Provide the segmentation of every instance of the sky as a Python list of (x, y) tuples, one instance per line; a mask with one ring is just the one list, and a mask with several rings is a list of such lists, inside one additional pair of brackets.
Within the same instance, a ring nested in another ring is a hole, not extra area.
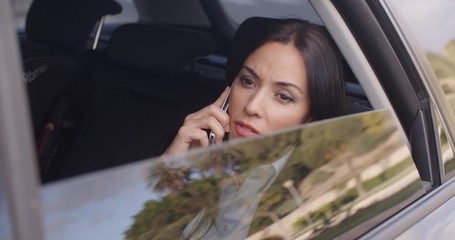
[(455, 1), (447, 0), (392, 0), (394, 1), (389, 1), (397, 12), (403, 17), (414, 34), (421, 46), (424, 50), (438, 53), (442, 51), (445, 46), (451, 39), (455, 39), (454, 22), (455, 24)]

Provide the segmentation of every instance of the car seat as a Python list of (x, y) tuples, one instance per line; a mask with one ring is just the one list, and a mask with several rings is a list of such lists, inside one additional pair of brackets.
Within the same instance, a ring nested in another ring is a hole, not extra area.
[(208, 104), (215, 99), (226, 85), (223, 79), (208, 79), (192, 66), (195, 59), (213, 52), (215, 47), (213, 39), (205, 33), (168, 26), (144, 24), (127, 24), (117, 28), (112, 34), (105, 53), (105, 61), (97, 66), (90, 79), (86, 99), (86, 110), (70, 150), (55, 161), (53, 175), (47, 180), (51, 181), (136, 161), (161, 154), (167, 146), (182, 123), (184, 118), (191, 110)]
[(27, 15), (25, 29), (26, 37), (21, 40), (21, 48), (24, 70), (23, 79), (27, 87), (30, 108), (36, 141), (38, 156), (42, 171), (46, 170), (47, 159), (51, 157), (59, 131), (64, 124), (70, 103), (69, 97), (79, 95), (74, 93), (76, 81), (81, 79), (91, 57), (91, 53), (86, 50), (86, 44), (97, 21), (106, 14), (115, 14), (121, 12), (121, 7), (118, 3), (111, 0), (100, 0), (96, 1), (82, 0), (33, 0)]

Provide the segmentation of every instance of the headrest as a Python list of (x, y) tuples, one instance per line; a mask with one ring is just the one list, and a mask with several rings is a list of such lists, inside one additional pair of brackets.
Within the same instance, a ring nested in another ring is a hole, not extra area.
[(26, 33), (29, 40), (46, 45), (59, 48), (68, 51), (83, 51), (90, 34), (96, 23), (102, 16), (116, 14), (120, 13), (122, 9), (121, 5), (112, 0), (34, 0), (32, 3), (28, 12), (25, 27)]
[(231, 43), (229, 52), (228, 57), (226, 71), (226, 79), (228, 84), (232, 84), (233, 81), (247, 57), (258, 47), (266, 37), (279, 21), (278, 19), (269, 18), (261, 17), (252, 17), (245, 20), (238, 28)]
[(125, 24), (116, 29), (112, 35), (107, 48), (107, 58), (109, 62), (138, 69), (146, 69), (163, 74), (174, 74), (179, 72), (190, 61), (196, 57), (207, 55), (213, 52), (215, 48), (215, 43), (211, 36), (204, 33), (191, 30), (159, 25), (143, 24)]

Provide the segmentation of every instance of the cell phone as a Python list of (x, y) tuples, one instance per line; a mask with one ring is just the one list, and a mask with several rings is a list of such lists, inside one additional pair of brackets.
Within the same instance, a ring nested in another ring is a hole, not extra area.
[[(229, 88), (228, 92), (223, 102), (221, 109), (226, 113), (229, 107), (229, 100), (231, 88)], [(212, 131), (211, 130), (208, 136), (209, 140), (209, 144), (211, 145), (211, 144), (215, 143), (215, 133)]]

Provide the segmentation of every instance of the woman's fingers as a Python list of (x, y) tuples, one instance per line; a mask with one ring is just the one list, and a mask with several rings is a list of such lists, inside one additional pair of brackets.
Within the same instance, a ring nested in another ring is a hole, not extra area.
[(208, 141), (207, 134), (204, 130), (184, 125), (179, 130), (176, 136), (173, 141), (170, 145), (166, 150), (164, 154), (173, 154), (182, 153), (186, 152), (189, 148), (193, 147), (202, 146), (208, 146)]
[(211, 117), (215, 117), (221, 124), (226, 132), (230, 131), (229, 130), (229, 117), (227, 113), (223, 110), (221, 108), (228, 95), (229, 95), (230, 89), (228, 86), (214, 103), (196, 112), (189, 115), (185, 118), (185, 124), (188, 122), (203, 118)]
[(210, 108), (209, 113), (210, 114), (209, 116), (214, 118), (220, 123), (223, 128), (225, 132), (229, 132), (229, 128), (230, 118), (228, 114), (226, 112), (219, 108), (214, 105), (210, 105), (209, 108)]
[[(207, 129), (212, 131), (215, 135), (215, 139), (217, 143), (220, 143), (225, 133), (225, 128), (220, 121), (216, 118), (212, 116), (210, 116), (210, 117), (198, 119), (192, 121), (187, 123), (184, 127), (188, 127), (187, 131), (190, 131), (190, 129)], [(204, 138), (208, 139), (207, 133), (206, 133)], [(195, 140), (201, 140), (199, 139), (192, 139)]]
[(210, 145), (206, 129), (212, 130), (215, 135), (215, 143), (221, 143), (223, 138), (225, 134), (225, 129), (218, 119), (212, 116), (208, 117), (204, 118), (193, 119), (185, 123), (179, 130), (176, 136), (170, 146), (166, 151), (166, 154), (180, 153), (186, 151), (190, 148), (200, 146), (204, 147), (208, 147)]
[(228, 114), (214, 104), (212, 104), (197, 112), (193, 113), (189, 115), (185, 118), (184, 124), (187, 124), (193, 121), (196, 121), (200, 119), (204, 119), (206, 118), (213, 117), (218, 120), (223, 127), (228, 133), (229, 129), (229, 125), (230, 119)]
[(210, 144), (206, 130), (211, 130), (215, 135), (215, 143), (221, 143), (225, 133), (229, 131), (229, 125), (230, 119), (227, 113), (221, 109), (222, 106), (230, 91), (230, 87), (227, 87), (215, 102), (199, 111), (191, 114), (186, 117), (182, 126), (170, 146), (166, 151), (167, 154), (184, 152), (185, 151), (192, 147), (199, 146), (207, 147)]
[(183, 138), (183, 140), (187, 149), (191, 146), (202, 146), (207, 147), (209, 144), (208, 140), (207, 133), (206, 131), (200, 128), (186, 125), (187, 126), (182, 126), (180, 130), (179, 131), (178, 135), (181, 135)]
[[(224, 123), (220, 122), (219, 118), (216, 118), (212, 116), (207, 119), (208, 123), (207, 121), (208, 130), (209, 128), (215, 135), (215, 142), (219, 144), (220, 143), (221, 143), (226, 131), (225, 129), (226, 127), (222, 124)], [(228, 123), (227, 125), (229, 125)]]

